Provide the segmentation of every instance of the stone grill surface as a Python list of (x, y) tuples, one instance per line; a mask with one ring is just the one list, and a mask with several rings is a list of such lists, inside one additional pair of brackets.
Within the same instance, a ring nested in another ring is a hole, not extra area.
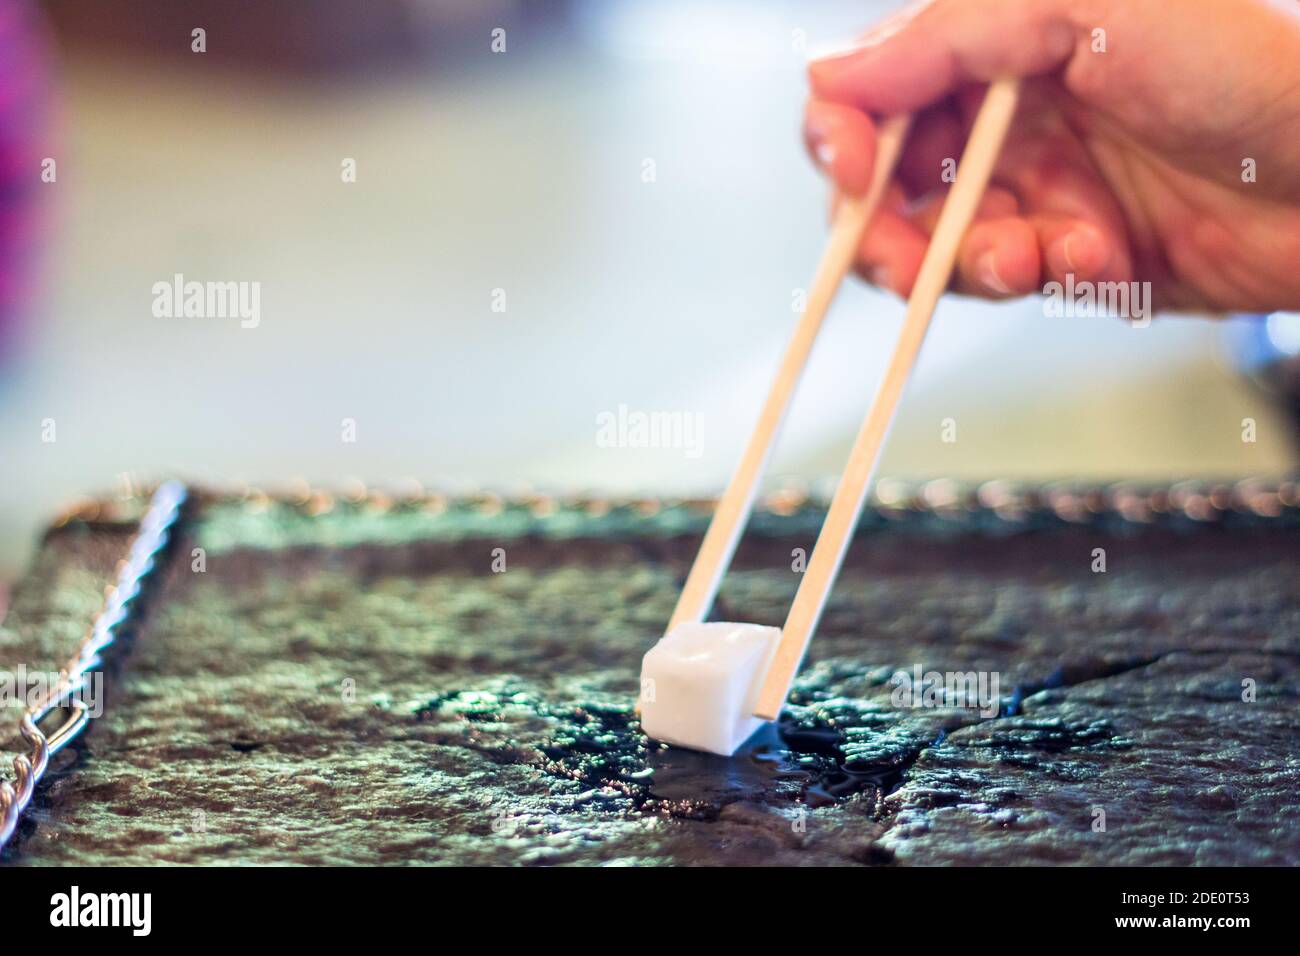
[[(995, 523), (930, 516), (864, 522), (779, 729), (731, 760), (665, 748), (641, 736), (633, 710), (641, 657), (667, 621), (706, 517), (692, 509), (617, 508), (605, 514), (505, 506), (384, 507), (339, 502), (311, 509), (266, 501), (209, 501), (182, 539), (121, 668), (110, 672), (107, 712), (54, 766), (3, 861), (10, 864), (299, 863), (605, 864), (1300, 864), (1300, 531), (1293, 520)], [(50, 532), (0, 631), (0, 669), (55, 667), (81, 638), (131, 534), (129, 524), (73, 520)], [(791, 551), (811, 548), (822, 512), (810, 506), (758, 515), (724, 587), (717, 617), (780, 626), (798, 583)], [(892, 673), (922, 670), (998, 672), (1004, 701), (998, 718), (958, 708), (899, 709), (891, 700)], [(2, 711), (5, 753), (18, 752), (17, 710)], [(1093, 548), (1106, 549), (1107, 573), (1092, 573)], [(505, 548), (506, 572), (493, 573), (493, 548)], [(192, 549), (202, 547), (207, 570), (192, 571)], [(1245, 679), (1257, 687), (1255, 702), (1242, 701)]]

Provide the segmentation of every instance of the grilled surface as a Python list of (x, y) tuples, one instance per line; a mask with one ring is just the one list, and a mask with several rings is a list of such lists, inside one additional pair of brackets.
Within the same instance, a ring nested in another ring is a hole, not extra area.
[[(107, 712), (52, 769), (5, 861), (13, 863), (453, 863), (1132, 864), (1300, 862), (1300, 759), (1294, 728), (1300, 715), (1300, 534), (1289, 520), (1094, 522), (868, 520), (853, 547), (781, 726), (732, 760), (664, 748), (643, 738), (632, 710), (641, 656), (660, 634), (698, 541), (704, 517), (642, 508), (527, 518), (513, 508), (381, 510), (338, 502), (322, 513), (276, 503), (210, 502), (177, 552), (119, 674), (110, 672)], [(71, 520), (49, 536), (0, 630), (0, 666), (51, 667), (80, 639), (131, 533), (129, 526)], [(798, 582), (792, 551), (811, 551), (820, 512), (810, 505), (757, 519), (724, 586), (717, 617), (780, 625)], [(998, 716), (962, 707), (897, 707), (891, 675), (915, 669), (999, 675)], [(1093, 573), (1095, 548), (1106, 550), (1107, 572)], [(207, 570), (193, 571), (193, 548), (203, 548)], [(504, 548), (505, 572), (493, 572), (494, 548)], [(1253, 682), (1256, 700), (1243, 701), (1243, 681)]]

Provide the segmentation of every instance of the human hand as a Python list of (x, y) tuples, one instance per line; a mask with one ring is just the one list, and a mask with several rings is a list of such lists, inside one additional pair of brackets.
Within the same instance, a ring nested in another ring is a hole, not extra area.
[(1150, 282), (1156, 308), (1263, 311), (1300, 308), (1300, 5), (1291, 0), (1085, 0), (934, 0), (910, 7), (880, 25), (849, 51), (812, 61), (804, 134), (811, 153), (841, 192), (861, 193), (869, 182), (878, 116), (913, 111), (917, 117), (890, 190), (859, 249), (857, 268), (870, 280), (903, 295), (909, 294), (946, 190), (985, 83), (1000, 74), (1024, 77), (1021, 105), (977, 217), (963, 242), (953, 282), (958, 291), (994, 298), (1024, 295), (1052, 281)]

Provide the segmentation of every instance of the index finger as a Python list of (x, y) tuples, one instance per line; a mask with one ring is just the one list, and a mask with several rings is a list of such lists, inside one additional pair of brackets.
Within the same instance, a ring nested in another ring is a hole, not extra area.
[(914, 112), (955, 92), (963, 84), (991, 81), (998, 76), (1032, 76), (1052, 71), (1065, 63), (1083, 35), (1081, 27), (1071, 20), (1073, 0), (931, 0), (913, 5), (881, 24), (850, 49), (811, 61), (808, 69), (814, 97), (850, 105), (870, 113)]

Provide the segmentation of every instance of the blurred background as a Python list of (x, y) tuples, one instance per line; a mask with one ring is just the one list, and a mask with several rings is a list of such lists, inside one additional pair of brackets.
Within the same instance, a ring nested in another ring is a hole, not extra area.
[[(431, 487), (715, 494), (735, 464), (822, 248), (828, 205), (823, 184), (804, 157), (799, 133), (806, 57), (850, 39), (895, 3), (692, 0), (462, 0), (121, 0), (0, 1), (0, 174), (3, 200), (0, 377), (0, 582), (22, 568), (41, 525), (69, 500), (174, 475), (211, 483), (393, 483), (412, 477)], [(887, 476), (1031, 479), (1241, 477), (1294, 470), (1293, 416), (1243, 368), (1300, 352), (1296, 323), (1285, 316), (1226, 324), (1179, 317), (1136, 329), (1118, 320), (1048, 318), (1034, 299), (996, 306), (949, 297), (941, 306), (881, 467)], [(902, 303), (854, 283), (832, 311), (775, 461), (775, 479), (835, 475), (867, 407), (902, 316)], [(155, 317), (153, 285), (180, 274), (188, 280), (260, 283), (260, 319)], [(604, 447), (597, 422), (619, 410), (691, 414), (696, 431), (690, 448)], [(1243, 418), (1256, 420), (1256, 442), (1242, 441)], [(941, 440), (944, 419), (955, 421), (956, 442)]]

